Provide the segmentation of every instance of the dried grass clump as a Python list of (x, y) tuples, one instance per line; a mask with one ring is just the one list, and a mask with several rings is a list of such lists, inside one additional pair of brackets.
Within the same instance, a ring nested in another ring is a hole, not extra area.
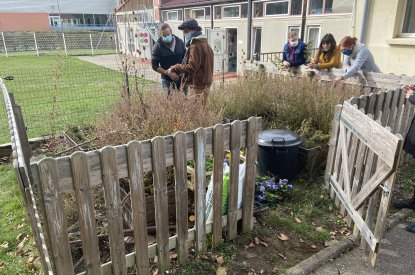
[(227, 85), (223, 88), (216, 89), (212, 92), (210, 102), (212, 107), (221, 109), (223, 113), (224, 117), (231, 119), (245, 119), (251, 116), (262, 116), (264, 120), (263, 128), (285, 128), (298, 132), (304, 137), (308, 139), (314, 139), (318, 143), (323, 144), (327, 142), (331, 128), (331, 122), (333, 118), (334, 110), (334, 106), (352, 97), (361, 93), (361, 87), (346, 85), (333, 86), (333, 84), (329, 82), (310, 80), (306, 78), (291, 77), (285, 76), (275, 76), (271, 77), (265, 74), (249, 74)]
[(175, 93), (168, 97), (163, 92), (154, 92), (145, 96), (140, 93), (135, 93), (128, 97), (124, 97), (118, 102), (113, 105), (107, 115), (106, 115), (95, 124), (100, 146), (109, 145), (125, 144), (132, 140), (143, 140), (152, 138), (156, 136), (163, 136), (172, 134), (177, 131), (187, 131), (195, 129), (199, 127), (207, 127), (222, 122), (222, 117), (220, 113), (203, 106), (201, 100), (190, 99), (186, 99), (182, 93)]

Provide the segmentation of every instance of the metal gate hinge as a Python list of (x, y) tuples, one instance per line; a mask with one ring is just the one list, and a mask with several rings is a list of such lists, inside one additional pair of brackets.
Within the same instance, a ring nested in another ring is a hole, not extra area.
[(381, 188), (383, 192), (384, 197), (385, 196), (389, 196), (390, 192), (390, 191), (388, 187), (381, 184), (380, 183), (379, 188)]

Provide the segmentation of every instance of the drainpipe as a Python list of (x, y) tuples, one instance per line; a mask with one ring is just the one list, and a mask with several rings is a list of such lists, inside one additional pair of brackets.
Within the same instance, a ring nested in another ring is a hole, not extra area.
[(214, 15), (214, 9), (213, 11), (214, 8), (212, 3), (210, 7), (211, 11), (211, 28), (213, 31), (214, 25), (214, 17), (213, 19)]
[(251, 56), (252, 34), (252, 0), (248, 0), (248, 14), (247, 18), (248, 22), (247, 40), (247, 52), (246, 59), (249, 60), (250, 60)]
[(360, 37), (359, 39), (361, 43), (364, 43), (365, 38), (366, 34), (367, 16), (368, 18), (369, 10), (370, 0), (365, 0), (364, 5), (363, 16), (361, 30)]

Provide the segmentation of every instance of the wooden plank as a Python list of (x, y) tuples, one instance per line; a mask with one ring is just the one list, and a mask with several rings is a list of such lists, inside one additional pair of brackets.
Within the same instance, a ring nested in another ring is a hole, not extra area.
[(108, 232), (110, 247), (110, 255), (112, 260), (113, 274), (127, 274), (127, 270), (125, 260), (125, 252), (122, 219), (122, 211), (119, 187), (116, 149), (110, 145), (101, 149), (100, 153), (102, 173), (102, 178), (104, 189), (104, 193), (106, 209), (106, 216), (108, 224)]
[(353, 208), (348, 201), (346, 195), (337, 182), (333, 177), (329, 176), (330, 183), (339, 198), (353, 220), (363, 236), (370, 246), (372, 250), (376, 250), (378, 248), (379, 244), (379, 240), (377, 240), (373, 234), (369, 229), (360, 215)]
[(213, 231), (213, 242), (212, 244), (214, 248), (219, 245), (222, 241), (222, 203), (223, 185), (224, 147), (224, 129), (222, 124), (216, 124), (213, 130), (214, 131), (213, 148), (214, 152), (213, 157), (214, 157), (213, 176)]
[(346, 142), (346, 138), (345, 127), (341, 122), (340, 127), (340, 144), (341, 148), (342, 166), (343, 175), (344, 187), (343, 189), (345, 192), (347, 199), (350, 200), (351, 187), (350, 180), (349, 162), (348, 157), (348, 150)]
[[(339, 104), (335, 106), (334, 116), (332, 121), (331, 134), (329, 142), (329, 147), (327, 160), (326, 165), (325, 174), (328, 175), (332, 175), (334, 166), (334, 162), (335, 160), (337, 143), (339, 130), (339, 122), (341, 113), (342, 105)], [(326, 181), (326, 188), (329, 189), (330, 187), (330, 182)]]
[(127, 146), (128, 169), (128, 173), (130, 181), (131, 206), (132, 208), (132, 223), (134, 231), (134, 244), (136, 253), (135, 262), (136, 262), (137, 274), (149, 274), (148, 250), (147, 247), (148, 242), (147, 237), (147, 213), (143, 169), (141, 145), (139, 141), (132, 141)]
[(72, 257), (69, 243), (69, 239), (67, 231), (67, 223), (64, 211), (64, 207), (62, 195), (59, 192), (59, 188), (58, 183), (59, 179), (58, 168), (56, 160), (52, 158), (45, 158), (39, 162), (39, 171), (41, 191), (42, 191), (45, 205), (46, 222), (49, 230), (53, 261), (57, 274), (74, 274), (74, 269), (72, 261)]
[[(341, 155), (341, 147), (340, 145), (341, 139), (340, 135), (339, 135), (335, 153), (334, 164), (332, 175), (334, 179), (338, 180), (340, 176), (340, 174), (339, 172), (341, 167), (341, 163), (342, 159), (340, 153)], [(332, 188), (330, 194), (333, 199), (335, 199), (335, 204), (338, 208), (340, 206), (340, 202), (339, 198), (336, 197), (336, 194), (334, 190)], [(340, 123), (339, 124), (339, 129), (340, 127)], [(340, 133), (340, 128), (339, 131)], [(339, 120), (340, 121), (340, 117)]]
[(87, 155), (83, 152), (77, 152), (71, 155), (71, 164), (75, 194), (79, 216), (79, 221), (80, 227), (84, 261), (86, 270), (90, 274), (101, 274), (101, 265), (99, 248), (96, 227), (95, 212), (93, 199), (92, 195), (93, 191), (91, 188), (89, 181), (89, 169)]
[(353, 133), (357, 135), (362, 142), (363, 142), (391, 167), (394, 163), (395, 155), (396, 155), (397, 145), (399, 139), (391, 133), (384, 131), (384, 128), (379, 125), (374, 121), (369, 118), (364, 114), (357, 110), (346, 101), (343, 106), (341, 121), (344, 122), (346, 127), (350, 129)]
[[(68, 156), (57, 158), (59, 169), (59, 182), (60, 192), (66, 193), (73, 192), (72, 176), (70, 172), (70, 160)], [(90, 168), (91, 186), (95, 186), (102, 183), (102, 178), (99, 153), (99, 150), (95, 150), (87, 153), (89, 158)], [(118, 174), (119, 178), (124, 178), (128, 176), (126, 146), (124, 145), (114, 147), (117, 149), (117, 156)], [(142, 146), (143, 162), (143, 171), (144, 173), (152, 171), (151, 156), (151, 149), (150, 140), (141, 141)], [(166, 167), (174, 165), (173, 160), (173, 136), (164, 137), (166, 154)], [(186, 132), (186, 137), (187, 141), (186, 148), (186, 160), (194, 160), (193, 136), (193, 132)], [(213, 155), (213, 145), (212, 141), (213, 137), (213, 133), (212, 128), (205, 128), (206, 132), (206, 155), (209, 156)], [(224, 127), (224, 138), (225, 136), (224, 150), (229, 150), (230, 124), (226, 124)], [(242, 148), (246, 143), (246, 137), (247, 121), (242, 121), (241, 144)], [(33, 173), (34, 183), (39, 182), (37, 171), (37, 161), (31, 164)]]
[(397, 120), (398, 107), (398, 103), (402, 94), (401, 93), (399, 88), (397, 89), (389, 91), (393, 94), (391, 102), (390, 110), (390, 114), (386, 123), (386, 125), (387, 125), (393, 129), (395, 127), (395, 123)]
[[(104, 275), (113, 275), (111, 267), (112, 267), (112, 262), (108, 262), (104, 264), (103, 263), (102, 268)], [(126, 255), (126, 259), (127, 267), (132, 267), (135, 263), (135, 252)], [(157, 253), (156, 251), (157, 247), (157, 243), (148, 246), (149, 256), (151, 258), (155, 257)], [(169, 238), (169, 249), (176, 249), (177, 240), (177, 236), (175, 235)], [(195, 228), (188, 229), (188, 240), (191, 241), (195, 240)], [(212, 223), (208, 223), (210, 224), (206, 224), (206, 234), (212, 233)], [(222, 228), (227, 226), (227, 215), (222, 216)], [(237, 216), (238, 220), (242, 220), (242, 209), (238, 209)], [(86, 272), (82, 272), (77, 275), (86, 275)]]
[(186, 150), (185, 152), (186, 144), (186, 136), (184, 132), (177, 132), (174, 136), (174, 166), (175, 170), (176, 210), (177, 249), (178, 261), (179, 264), (183, 264), (188, 261), (189, 249), (189, 245), (187, 237), (188, 227), (188, 202), (187, 179)]
[(394, 95), (393, 90), (388, 90), (385, 95), (385, 98), (382, 110), (382, 114), (381, 125), (386, 127), (388, 119), (391, 112), (391, 106), (393, 95)]
[(386, 93), (382, 91), (382, 92), (379, 93), (377, 99), (374, 112), (374, 117), (372, 118), (376, 121), (378, 120), (382, 117), (383, 111), (383, 106), (385, 98)]
[(167, 192), (166, 157), (164, 138), (160, 137), (156, 137), (151, 140), (152, 155), (153, 177), (155, 208), (156, 228), (156, 232), (158, 263), (158, 267), (161, 272), (165, 272), (170, 269), (169, 246), (168, 240), (169, 238), (169, 230), (168, 209), (166, 203), (168, 199)]
[(11, 108), (13, 108), (13, 112), (15, 117), (15, 124), (17, 133), (19, 137), (21, 148), (23, 159), (24, 167), (29, 178), (30, 182), (32, 182), (32, 174), (30, 168), (29, 170), (30, 165), (31, 151), (27, 134), (26, 127), (24, 121), (23, 116), (20, 105), (15, 105)]
[[(393, 172), (387, 180), (385, 181), (384, 186), (388, 189), (389, 193), (382, 195), (381, 201), (379, 207), (374, 234), (374, 236), (380, 241), (383, 237), (384, 227), (386, 222), (390, 201), (392, 197), (393, 186), (396, 178), (396, 165)], [(370, 258), (372, 266), (375, 266), (379, 250), (377, 249), (371, 251), (374, 252), (370, 254)], [(397, 163), (399, 160), (399, 153), (401, 152), (403, 144), (403, 140), (402, 136), (399, 136), (400, 140), (398, 147), (398, 154), (396, 160)]]
[(374, 115), (374, 111), (375, 109), (376, 103), (378, 96), (378, 94), (372, 93), (369, 96), (368, 103), (366, 107), (365, 113), (368, 114)]
[[(243, 211), (242, 230), (243, 233), (247, 233), (253, 229), (253, 217), (254, 197), (255, 193), (256, 173), (256, 165), (258, 146), (258, 134), (259, 130), (257, 127), (257, 120), (255, 117), (251, 117), (248, 121), (247, 139), (246, 146), (246, 160), (245, 164), (246, 166), (242, 202)], [(240, 193), (243, 190), (239, 190)]]
[(228, 220), (227, 237), (227, 241), (232, 240), (237, 237), (237, 221), (236, 217), (238, 194), (239, 171), (240, 161), (240, 149), (241, 141), (240, 143), (241, 135), (241, 122), (237, 120), (232, 123), (231, 128), (231, 139), (230, 143), (231, 145), (230, 150), (231, 154), (230, 167), (230, 180), (228, 198)]
[(388, 178), (391, 173), (391, 169), (390, 168), (385, 166), (386, 165), (381, 165), (376, 171), (375, 173), (360, 191), (351, 201), (351, 205), (352, 205), (354, 209), (359, 209), (362, 205), (365, 200), (375, 192), (378, 187), (384, 180)]
[(206, 190), (204, 186), (204, 183), (206, 179), (205, 171), (206, 165), (206, 134), (205, 129), (199, 128), (194, 132), (194, 136), (195, 144), (194, 142), (195, 176), (195, 210), (196, 220), (195, 224), (196, 234), (196, 253), (199, 254), (203, 253), (206, 249), (206, 236), (205, 232), (206, 216), (206, 204), (205, 200), (206, 194)]
[(404, 111), (405, 93), (405, 91), (401, 89), (397, 89), (399, 90), (396, 92), (400, 94), (397, 105), (397, 110), (396, 119), (394, 123), (392, 125), (393, 133), (400, 133)]

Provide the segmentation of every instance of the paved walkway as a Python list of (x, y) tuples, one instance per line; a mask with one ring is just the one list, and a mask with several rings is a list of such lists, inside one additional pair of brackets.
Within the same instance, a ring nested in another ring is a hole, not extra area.
[(406, 225), (410, 222), (415, 222), (415, 218), (410, 218), (408, 221), (401, 223), (386, 233), (384, 238), (381, 243), (379, 256), (376, 267), (372, 268), (369, 260), (365, 253), (360, 249), (355, 249), (339, 258), (332, 261), (321, 267), (312, 274), (341, 274), (350, 275), (354, 274), (375, 275), (393, 274), (404, 275), (415, 274), (415, 234), (405, 230)]

